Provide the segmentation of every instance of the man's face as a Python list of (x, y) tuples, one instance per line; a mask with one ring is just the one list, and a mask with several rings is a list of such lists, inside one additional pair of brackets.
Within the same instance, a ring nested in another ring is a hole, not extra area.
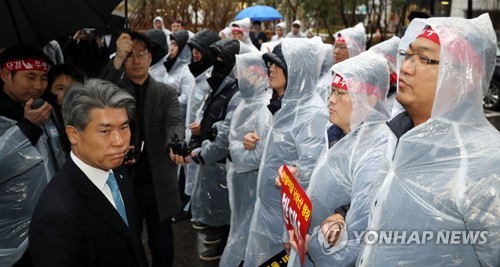
[(253, 26), (252, 24), (252, 27), (255, 33), (256, 32), (260, 32), (261, 28), (262, 27), (258, 24), (254, 24)]
[(300, 27), (301, 26), (296, 25), (292, 25), (292, 31), (294, 35), (295, 33), (295, 35), (299, 33)]
[(283, 29), (281, 27), (277, 27), (276, 29), (276, 33), (279, 37), (283, 36)]
[(178, 55), (179, 51), (179, 48), (177, 42), (175, 40), (171, 40), (171, 45), (169, 50), (170, 54), (169, 58), (174, 58)]
[(334, 45), (334, 61), (335, 63), (339, 63), (349, 58), (349, 51), (346, 44), (342, 42), (335, 42)]
[(66, 128), (66, 132), (69, 138), (73, 151), (77, 157), (90, 166), (101, 169), (106, 171), (117, 167), (121, 165), (125, 156), (129, 149), (131, 133), (130, 133), (128, 116), (125, 108), (95, 108), (90, 111), (90, 119), (88, 124), (84, 130), (81, 132), (69, 124)]
[(156, 20), (154, 24), (154, 28), (157, 29), (162, 29), (162, 24), (160, 20)]
[(197, 49), (193, 47), (192, 50), (192, 57), (194, 62), (197, 62), (202, 60), (202, 53)]
[(4, 92), (11, 97), (14, 101), (19, 102), (26, 102), (32, 98), (34, 99), (40, 97), (43, 92), (47, 86), (47, 72), (43, 71), (35, 70), (30, 70), (18, 71), (14, 74), (6, 68), (1, 68), (1, 77), (4, 84)]
[(57, 105), (62, 106), (63, 101), (65, 92), (68, 87), (75, 82), (71, 76), (64, 74), (60, 74), (62, 75), (57, 76), (52, 84), (51, 88), (49, 88), (51, 92), (57, 96)]
[[(418, 56), (414, 56), (403, 62), (401, 67), (399, 79), (399, 89), (396, 96), (397, 101), (413, 116), (423, 117), (428, 119), (431, 115), (435, 95), (438, 76), (439, 64), (430, 64), (424, 65), (419, 61)], [(418, 38), (412, 42), (407, 50), (408, 54), (416, 54), (425, 56), (430, 59), (439, 60), (440, 52), (440, 46), (437, 44), (425, 38)]]
[(233, 38), (239, 40), (239, 41), (243, 41), (244, 37), (244, 34), (240, 31), (232, 31), (232, 34)]
[(178, 31), (183, 29), (183, 27), (180, 23), (176, 22), (175, 22), (171, 24), (171, 31), (174, 32)]
[(352, 111), (353, 110), (351, 100), (347, 90), (332, 86), (331, 89), (329, 101), (329, 120), (334, 124), (340, 128), (346, 133), (350, 130), (350, 122)]
[(287, 82), (282, 68), (277, 65), (277, 64), (269, 62), (268, 64), (270, 64), (269, 71), (269, 83), (271, 88), (272, 88), (279, 92), (277, 93), (284, 92), (286, 83)]
[(129, 55), (125, 61), (125, 71), (128, 78), (132, 80), (139, 80), (147, 78), (149, 69), (152, 59), (151, 53), (146, 49), (144, 43), (140, 41), (134, 40), (134, 45), (132, 51)]

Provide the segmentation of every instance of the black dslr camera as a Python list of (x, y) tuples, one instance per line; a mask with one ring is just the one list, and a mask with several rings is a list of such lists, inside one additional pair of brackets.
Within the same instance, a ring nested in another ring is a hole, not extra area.
[(175, 134), (172, 139), (172, 141), (169, 145), (173, 152), (173, 154), (179, 155), (183, 157), (188, 157), (194, 148), (184, 140), (179, 139), (179, 137)]

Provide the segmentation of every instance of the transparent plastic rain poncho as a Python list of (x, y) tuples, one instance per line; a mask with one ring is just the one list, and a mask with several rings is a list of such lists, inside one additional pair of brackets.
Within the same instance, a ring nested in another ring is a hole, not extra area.
[(188, 66), (191, 62), (191, 58), (192, 56), (190, 47), (186, 44), (181, 51), (180, 50), (176, 61), (162, 82), (166, 83), (168, 85), (173, 87), (177, 91), (179, 103), (181, 110), (181, 117), (185, 120), (187, 110), (188, 100), (189, 96), (195, 85), (195, 76), (194, 78)]
[[(337, 64), (333, 67), (333, 71), (343, 77), (347, 86), (353, 109), (350, 120), (350, 132), (320, 157), (312, 175), (307, 194), (311, 199), (313, 207), (311, 221), (309, 228), (310, 239), (308, 245), (309, 256), (306, 260), (305, 266), (354, 266), (361, 246), (353, 232), (366, 230), (368, 219), (369, 207), (376, 189), (373, 185), (380, 185), (380, 181), (386, 177), (388, 168), (385, 158), (385, 150), (388, 129), (386, 123), (388, 116), (386, 105), (386, 97), (389, 85), (389, 71), (386, 59), (371, 50)], [(345, 219), (347, 235), (338, 245), (330, 248), (319, 228), (321, 224), (327, 217), (334, 214), (335, 209), (350, 204), (350, 208)], [(300, 262), (296, 252), (293, 248), (288, 266), (300, 266)]]
[(322, 63), (319, 79), (316, 89), (321, 98), (323, 99), (326, 105), (328, 105), (328, 96), (332, 79), (330, 68), (334, 65), (334, 47), (330, 44), (322, 44), (325, 49), (325, 56)]
[[(208, 85), (207, 78), (209, 77), (213, 67), (210, 67), (195, 78), (195, 85), (193, 89), (190, 93), (187, 104), (187, 110), (185, 128), (186, 126), (185, 134), (185, 138), (188, 144), (191, 140), (191, 131), (189, 127), (190, 124), (196, 121), (201, 121), (203, 115), (201, 107), (211, 89), (209, 83)], [(186, 180), (185, 185), (185, 194), (191, 196), (192, 194), (194, 183), (199, 171), (199, 164), (186, 164), (184, 168)]]
[(248, 46), (251, 50), (253, 52), (257, 52), (259, 51), (252, 42), (250, 36), (251, 21), (250, 18), (245, 18), (231, 22), (231, 26), (235, 25), (239, 26), (242, 31), (243, 35), (244, 35), (243, 40), (239, 40)]
[(365, 29), (362, 23), (358, 23), (358, 24), (351, 28), (347, 28), (339, 31), (333, 36), (336, 37), (340, 33), (346, 41), (346, 45), (348, 49), (349, 53), (349, 57), (353, 57), (365, 51), (366, 49), (366, 36)]
[(263, 150), (263, 142), (257, 142), (255, 150), (245, 150), (243, 146), (243, 137), (248, 133), (253, 131), (260, 136), (262, 140), (265, 139), (266, 134), (271, 125), (272, 113), (268, 110), (267, 105), (271, 96), (269, 86), (267, 69), (260, 53), (249, 53), (236, 56), (236, 65), (239, 89), (241, 100), (233, 115), (229, 138), (232, 167), (228, 172), (227, 179), (231, 212), (231, 226), (228, 240), (219, 266), (238, 266), (244, 259), (250, 223), (253, 213), (256, 197), (256, 190), (258, 170)]
[[(0, 266), (11, 266), (22, 256), (28, 246), (28, 233), (30, 220), (40, 195), (49, 181), (55, 173), (55, 169), (49, 150), (45, 133), (41, 135), (35, 147), (33, 146), (14, 121), (0, 115), (0, 168), (1, 172), (0, 179)], [(59, 163), (64, 161), (58, 158)]]
[[(396, 61), (397, 52), (399, 45), (400, 41), (399, 37), (394, 36), (392, 38), (371, 47), (369, 50), (381, 55), (386, 59), (389, 65), (389, 73), (396, 73), (397, 62)], [(387, 107), (390, 114), (395, 101), (396, 94), (394, 94), (387, 98)]]
[[(202, 142), (201, 154), (206, 164), (199, 165), (199, 173), (195, 180), (191, 206), (192, 208), (192, 220), (199, 221), (214, 227), (229, 225), (230, 221), (230, 210), (226, 176), (227, 172), (225, 163), (218, 163), (218, 161), (225, 159), (229, 152), (229, 142), (228, 140), (230, 125), (234, 111), (240, 102), (241, 98), (237, 91), (231, 99), (228, 105), (225, 120), (217, 122), (214, 126), (218, 129), (217, 136), (213, 142), (206, 140)], [(218, 91), (222, 90), (225, 86), (235, 81), (234, 68), (218, 88)], [(250, 52), (250, 48), (243, 43), (239, 42), (240, 47), (239, 54)]]
[(321, 40), (317, 37), (310, 39), (282, 38), (282, 52), (288, 68), (288, 76), (286, 90), (281, 103), (281, 109), (274, 114), (267, 138), (259, 140), (265, 144), (258, 176), (257, 189), (257, 198), (253, 217), (251, 222), (249, 238), (245, 259), (245, 266), (258, 266), (279, 252), (283, 250), (284, 222), (282, 218), (280, 189), (275, 186), (275, 180), (279, 167), (284, 164), (297, 166), (299, 170), (297, 178), (303, 188), (307, 189), (312, 171), (322, 150), (327, 147), (324, 130), (328, 121), (327, 108), (315, 90), (324, 53)]
[[(404, 133), (398, 140), (391, 131), (388, 138), (387, 158), (390, 165), (389, 174), (384, 180), (371, 206), (368, 230), (407, 231), (406, 242), (412, 231), (418, 231), (420, 241), (402, 245), (399, 238), (395, 244), (365, 244), (357, 264), (363, 266), (386, 266), (390, 265), (413, 266), (500, 266), (500, 168), (500, 134), (485, 118), (482, 106), (483, 95), (487, 90), (494, 69), (496, 40), (490, 17), (486, 14), (474, 19), (446, 18), (414, 19), (401, 40), (400, 49), (406, 50), (428, 24), (440, 38), (440, 53), (437, 86), (430, 120)], [(450, 244), (437, 243), (437, 233), (448, 231), (459, 231), (458, 244), (454, 243), (452, 238), (445, 238)], [(465, 234), (460, 231), (488, 231), (484, 238), (478, 238), (468, 244), (463, 242)], [(422, 242), (423, 231), (433, 232), (432, 240)]]

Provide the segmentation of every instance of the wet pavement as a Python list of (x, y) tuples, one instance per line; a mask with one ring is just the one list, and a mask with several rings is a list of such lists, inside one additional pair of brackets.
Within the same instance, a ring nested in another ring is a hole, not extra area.
[[(219, 260), (211, 261), (204, 261), (199, 258), (199, 253), (204, 250), (205, 246), (203, 243), (207, 230), (197, 230), (192, 227), (192, 222), (188, 221), (183, 221), (172, 223), (174, 235), (174, 267), (215, 267), (219, 265)], [(149, 261), (150, 261), (150, 255), (147, 246), (147, 240), (144, 234), (143, 236), (143, 241)]]

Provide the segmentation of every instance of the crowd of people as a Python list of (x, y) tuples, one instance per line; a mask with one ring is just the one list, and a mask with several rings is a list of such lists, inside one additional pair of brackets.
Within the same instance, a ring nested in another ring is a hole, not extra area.
[[(82, 51), (100, 50), (91, 57), (76, 52), (67, 57), (53, 41), (44, 49), (22, 44), (6, 48), (0, 55), (0, 266), (149, 266), (140, 236), (146, 231), (152, 266), (173, 266), (175, 241), (171, 223), (189, 219), (196, 230), (208, 229), (199, 258), (205, 261), (220, 260), (220, 266), (260, 266), (274, 258), (289, 254), (280, 263), (295, 266), (500, 266), (500, 144), (500, 134), (483, 116), (482, 99), (493, 73), (497, 41), (489, 15), (482, 15), (474, 19), (452, 18), (413, 19), (402, 38), (393, 37), (366, 50), (366, 34), (362, 23), (336, 32), (334, 44), (326, 44), (318, 37), (308, 38), (301, 32), (302, 22), (296, 19), (287, 35), (285, 22), (276, 24), (276, 34), (268, 42), (259, 22), (247, 18), (232, 22), (220, 32), (205, 29), (195, 33), (185, 30), (182, 21), (175, 20), (168, 31), (161, 16), (153, 19), (153, 30), (125, 32), (114, 38), (103, 38), (96, 47), (88, 43)], [(305, 238), (305, 261), (300, 263), (298, 232), (286, 230), (282, 210), (281, 179), (285, 164), (312, 201), (311, 220)], [(91, 41), (80, 30), (62, 50), (68, 51)], [(103, 47), (114, 49), (102, 58)]]

